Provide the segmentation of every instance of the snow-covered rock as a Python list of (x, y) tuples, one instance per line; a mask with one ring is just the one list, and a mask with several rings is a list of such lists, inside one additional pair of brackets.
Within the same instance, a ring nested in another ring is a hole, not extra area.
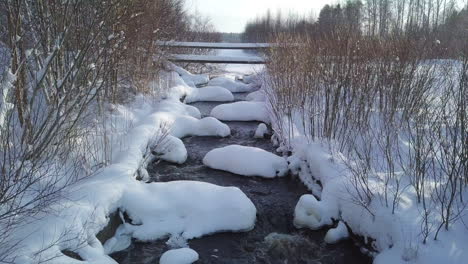
[(207, 117), (202, 119), (198, 119), (188, 116), (181, 116), (177, 117), (171, 128), (171, 135), (176, 137), (181, 138), (188, 136), (214, 136), (225, 137), (230, 135), (230, 129), (227, 125), (212, 117)]
[(210, 101), (225, 102), (229, 102), (234, 100), (234, 96), (233, 95), (228, 89), (218, 86), (207, 86), (205, 87), (192, 89), (190, 93), (186, 96), (185, 101), (187, 103), (189, 103), (201, 101)]
[(313, 230), (321, 229), (322, 225), (322, 221), (321, 206), (314, 196), (309, 194), (306, 194), (301, 196), (295, 208), (294, 215), (294, 225), (298, 228), (308, 227)]
[(159, 262), (161, 264), (190, 264), (198, 260), (199, 256), (197, 252), (192, 249), (188, 248), (178, 248), (180, 249), (175, 249), (169, 250), (162, 254), (162, 255)]
[(184, 144), (180, 139), (176, 137), (171, 135), (167, 135), (159, 144), (157, 144), (153, 150), (153, 154), (155, 154), (157, 158), (170, 162), (174, 163), (181, 164), (185, 162), (187, 158), (187, 151)]
[(263, 123), (262, 123), (260, 124), (259, 124), (255, 132), (254, 137), (255, 138), (264, 138), (265, 134), (268, 134), (268, 130), (267, 126)]
[(172, 65), (172, 69), (178, 73), (185, 82), (189, 85), (193, 83), (195, 85), (199, 85), (208, 83), (209, 79), (208, 75), (204, 74), (193, 74), (182, 68), (173, 64)]
[(259, 176), (267, 178), (271, 178), (285, 176), (288, 170), (287, 163), (285, 159), (274, 154), (259, 148), (236, 145), (230, 145), (228, 146), (214, 149), (207, 153), (203, 159), (203, 163), (210, 168), (222, 170), (241, 175), (248, 176)]
[(259, 78), (260, 77), (256, 74), (251, 74), (253, 75), (247, 75), (243, 76), (243, 81), (248, 84), (251, 83), (258, 82)]
[(220, 76), (221, 77), (216, 77), (210, 80), (208, 83), (209, 86), (220, 86), (225, 88), (232, 92), (249, 92), (253, 90), (255, 86), (251, 85), (248, 85), (239, 81), (234, 80), (231, 78)]
[(127, 248), (131, 245), (131, 234), (128, 233), (124, 225), (122, 225), (118, 227), (114, 236), (106, 241), (104, 245), (103, 244), (105, 254), (111, 254), (111, 253), (123, 250)]
[(161, 113), (168, 113), (172, 116), (175, 112), (179, 115), (187, 115), (199, 119), (201, 118), (201, 114), (199, 110), (196, 107), (189, 105), (184, 104), (177, 100), (163, 100), (155, 107), (155, 111), (159, 112), (158, 113), (158, 116), (161, 116)]
[(210, 115), (220, 120), (229, 121), (260, 121), (266, 123), (270, 123), (269, 113), (267, 109), (266, 104), (262, 102), (250, 102), (242, 101), (226, 104), (222, 104), (217, 106), (213, 108)]
[(256, 208), (249, 198), (237, 187), (224, 187), (204, 182), (190, 181), (173, 181), (171, 182), (157, 182), (146, 184), (138, 183), (127, 189), (122, 198), (120, 208), (125, 211), (136, 225), (125, 224), (125, 228), (134, 238), (144, 241), (159, 239), (168, 236), (179, 236), (187, 240), (222, 231), (245, 231), (250, 230), (254, 227), (256, 216)]
[(266, 95), (264, 91), (263, 90), (259, 90), (248, 94), (246, 97), (247, 102), (248, 101), (252, 101), (265, 102), (266, 100)]
[(324, 241), (329, 244), (333, 244), (338, 242), (349, 237), (349, 233), (347, 228), (343, 221), (339, 221), (337, 227), (329, 229), (326, 234)]

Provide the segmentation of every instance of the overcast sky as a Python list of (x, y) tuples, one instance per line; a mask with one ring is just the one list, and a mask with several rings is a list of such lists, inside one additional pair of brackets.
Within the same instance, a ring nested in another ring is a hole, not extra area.
[(293, 12), (305, 15), (311, 15), (311, 10), (316, 17), (321, 9), (326, 3), (335, 3), (337, 0), (186, 0), (186, 7), (192, 11), (196, 10), (202, 14), (209, 16), (219, 32), (243, 32), (246, 22), (258, 15), (263, 15), (269, 8), (274, 15), (277, 10), (281, 10), (285, 15), (289, 12)]

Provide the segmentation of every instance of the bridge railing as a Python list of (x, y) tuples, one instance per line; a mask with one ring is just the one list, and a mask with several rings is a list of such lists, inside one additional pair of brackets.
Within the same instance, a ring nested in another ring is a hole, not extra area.
[[(264, 57), (256, 56), (225, 56), (205, 55), (183, 54), (170, 54), (168, 60), (175, 62), (204, 63), (240, 64), (262, 64), (266, 63), (266, 59)], [(215, 43), (211, 42), (190, 42), (168, 41), (159, 41), (155, 44), (162, 47), (175, 48), (185, 48), (208, 49), (234, 49), (257, 50), (267, 49), (272, 47), (272, 44), (266, 43), (227, 43), (219, 42)]]

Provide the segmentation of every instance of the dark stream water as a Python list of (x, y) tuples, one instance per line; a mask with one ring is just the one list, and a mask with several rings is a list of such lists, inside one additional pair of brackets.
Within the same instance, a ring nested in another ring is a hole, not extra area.
[[(176, 165), (163, 162), (150, 165), (148, 169), (153, 181), (194, 180), (208, 182), (223, 186), (235, 186), (241, 189), (253, 202), (257, 209), (257, 219), (254, 229), (248, 232), (238, 233), (218, 233), (189, 241), (189, 246), (200, 254), (200, 259), (197, 263), (296, 263), (320, 263), (324, 264), (341, 263), (351, 264), (356, 263), (371, 263), (370, 259), (362, 254), (357, 246), (348, 240), (334, 245), (328, 245), (322, 241), (326, 231), (298, 230), (293, 225), (293, 216), (294, 208), (300, 196), (309, 192), (299, 180), (290, 176), (273, 179), (265, 179), (257, 177), (245, 177), (222, 171), (211, 169), (203, 165), (202, 160), (205, 154), (214, 148), (235, 144), (258, 147), (274, 153), (274, 148), (269, 139), (254, 139), (253, 134), (259, 122), (224, 122), (231, 127), (231, 136), (226, 138), (208, 137), (188, 137), (183, 140), (188, 152), (188, 160), (183, 165)], [(157, 263), (162, 253), (170, 249), (165, 240), (146, 243), (134, 241), (129, 248), (111, 255), (116, 261), (122, 264), (142, 264)], [(198, 102), (193, 105), (199, 108), (203, 116), (208, 116), (211, 109), (219, 103)], [(245, 94), (237, 94), (236, 99), (241, 101)]]

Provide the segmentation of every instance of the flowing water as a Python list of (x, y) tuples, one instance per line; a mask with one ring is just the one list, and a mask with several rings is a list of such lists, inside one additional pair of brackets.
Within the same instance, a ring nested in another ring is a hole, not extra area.
[[(314, 231), (303, 229), (296, 229), (293, 225), (293, 216), (294, 208), (300, 196), (309, 192), (298, 179), (291, 176), (273, 179), (265, 179), (257, 177), (247, 177), (208, 168), (203, 165), (202, 160), (205, 154), (212, 149), (232, 144), (258, 147), (274, 153), (274, 148), (269, 139), (256, 139), (252, 137), (259, 122), (224, 122), (231, 127), (231, 136), (226, 138), (210, 137), (188, 137), (183, 139), (188, 152), (188, 159), (183, 165), (176, 165), (163, 162), (150, 165), (148, 170), (153, 181), (193, 180), (208, 182), (223, 186), (235, 186), (239, 188), (250, 198), (257, 208), (257, 219), (254, 229), (248, 232), (236, 233), (229, 232), (210, 235), (189, 241), (189, 246), (200, 254), (200, 260), (196, 263), (286, 263), (290, 264), (299, 263), (337, 263), (360, 263), (372, 263), (369, 258), (360, 253), (360, 249), (349, 240), (333, 245), (328, 245), (323, 242), (325, 231)], [(171, 248), (166, 244), (166, 240), (143, 242), (134, 241), (129, 248), (111, 255), (116, 261), (122, 264), (142, 264), (157, 263), (162, 253)], [(211, 109), (219, 103), (198, 102), (193, 105), (199, 108), (203, 116), (208, 116)], [(236, 100), (242, 100), (246, 94), (236, 94)]]

